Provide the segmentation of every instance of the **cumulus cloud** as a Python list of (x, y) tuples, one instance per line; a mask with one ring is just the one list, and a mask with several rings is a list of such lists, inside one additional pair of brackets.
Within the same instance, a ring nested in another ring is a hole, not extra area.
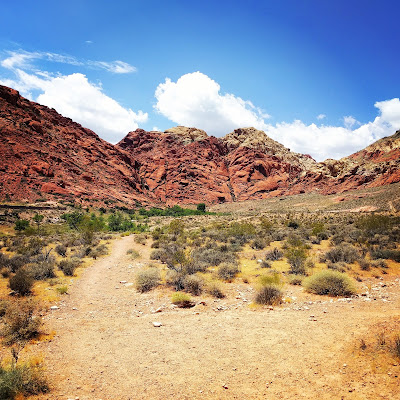
[[(138, 124), (146, 122), (148, 118), (148, 114), (141, 111), (135, 112), (129, 108), (125, 108), (116, 101), (104, 93), (101, 86), (90, 82), (83, 73), (74, 73), (69, 75), (53, 74), (46, 71), (36, 70), (32, 64), (33, 60), (40, 58), (61, 63), (74, 64), (75, 60), (68, 56), (64, 56), (53, 53), (19, 53), (11, 53), (7, 58), (1, 61), (2, 66), (12, 71), (15, 75), (15, 79), (0, 79), (0, 84), (12, 87), (20, 91), (22, 95), (54, 109), (63, 115), (70, 118), (86, 127), (91, 129), (104, 139), (114, 143), (118, 141), (130, 131), (138, 128)], [(117, 69), (129, 69), (129, 64), (118, 62), (106, 64), (101, 67), (116, 73), (123, 73)]]
[[(396, 129), (400, 129), (400, 99), (394, 99), (375, 103), (375, 107), (379, 110), (379, 114), (374, 121), (362, 125), (352, 116), (343, 117), (343, 126), (333, 126), (312, 124), (308, 125), (300, 120), (296, 120), (292, 122), (281, 122), (274, 125), (265, 121), (269, 116), (253, 105), (250, 101), (246, 101), (232, 94), (222, 94), (219, 84), (204, 74), (197, 72), (184, 75), (174, 82), (167, 78), (164, 83), (159, 84), (156, 90), (155, 95), (157, 102), (154, 109), (178, 125), (194, 126), (201, 129), (212, 135), (221, 136), (230, 132), (235, 128), (252, 126), (265, 131), (267, 135), (283, 144), (294, 151), (311, 155), (316, 160), (321, 161), (327, 158), (340, 158), (346, 156), (363, 148), (380, 138), (393, 134)], [(316, 117), (320, 121), (326, 118), (326, 114), (321, 114)]]
[(236, 128), (246, 126), (253, 126), (259, 129), (265, 129), (266, 125), (264, 119), (269, 117), (250, 102), (242, 99), (231, 94), (222, 94), (220, 91), (220, 85), (216, 82), (204, 74), (199, 72), (195, 72), (184, 75), (174, 82), (167, 78), (164, 83), (159, 84), (156, 90), (155, 95), (157, 102), (154, 108), (160, 113), (177, 124), (189, 126), (195, 126), (204, 130), (211, 134), (219, 136), (224, 134)]

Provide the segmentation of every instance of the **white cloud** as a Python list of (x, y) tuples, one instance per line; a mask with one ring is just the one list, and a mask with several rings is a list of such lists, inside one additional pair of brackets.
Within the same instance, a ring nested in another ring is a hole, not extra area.
[[(155, 94), (157, 101), (155, 108), (158, 112), (179, 125), (194, 126), (204, 130), (209, 134), (219, 136), (225, 135), (236, 128), (252, 126), (265, 131), (267, 135), (288, 147), (293, 151), (308, 154), (319, 161), (329, 158), (340, 158), (362, 149), (377, 139), (393, 134), (395, 130), (400, 129), (400, 102), (398, 98), (374, 103), (381, 114), (372, 121), (363, 125), (350, 115), (343, 118), (344, 127), (311, 124), (307, 125), (299, 120), (274, 124), (267, 124), (265, 120), (268, 116), (250, 102), (230, 94), (221, 94), (219, 84), (200, 72), (185, 74), (174, 83), (169, 79), (158, 85)], [(321, 113), (316, 119), (322, 120), (327, 116)]]
[[(53, 53), (18, 51), (20, 52), (9, 52), (7, 57), (1, 61), (0, 65), (12, 71), (15, 75), (15, 79), (0, 79), (0, 84), (12, 87), (20, 91), (21, 95), (45, 105), (54, 108), (61, 114), (68, 117), (99, 134), (102, 138), (111, 142), (117, 142), (130, 131), (138, 128), (138, 124), (148, 121), (148, 114), (141, 111), (135, 112), (128, 108), (124, 108), (115, 100), (103, 93), (101, 86), (90, 83), (84, 74), (74, 73), (69, 75), (53, 74), (49, 72), (36, 69), (32, 62), (39, 59), (66, 64), (81, 66), (86, 65), (102, 68), (115, 73), (125, 73), (134, 71), (134, 67), (121, 61), (117, 61), (109, 63), (88, 61), (84, 63), (72, 57)], [(35, 99), (33, 93), (38, 94)]]
[[(42, 60), (64, 64), (79, 66), (84, 66), (99, 69), (103, 69), (109, 72), (119, 74), (132, 73), (138, 71), (135, 67), (125, 62), (118, 60), (109, 62), (103, 61), (79, 60), (72, 56), (49, 52), (29, 52), (22, 50), (12, 51), (7, 52), (8, 56), (2, 60), (1, 59), (0, 65), (8, 69), (13, 70), (17, 68), (33, 70), (36, 70), (33, 64), (33, 60)], [(85, 43), (91, 42), (89, 40)]]
[(244, 100), (231, 94), (221, 94), (219, 84), (205, 75), (199, 72), (195, 72), (184, 75), (175, 82), (167, 78), (164, 83), (159, 84), (156, 90), (155, 95), (157, 102), (155, 109), (160, 113), (176, 123), (181, 125), (192, 126), (203, 129), (209, 133), (217, 136), (225, 134), (236, 128), (246, 126), (253, 126), (259, 129), (265, 129), (266, 125), (264, 121), (268, 116), (264, 114), (249, 101)]
[(98, 61), (89, 61), (88, 64), (108, 71), (113, 73), (122, 74), (135, 72), (138, 70), (133, 66), (129, 64), (122, 61), (117, 60), (117, 61), (110, 62)]
[(344, 125), (347, 129), (351, 129), (355, 125), (361, 125), (361, 123), (357, 121), (354, 117), (350, 116), (345, 116), (344, 118), (343, 116)]

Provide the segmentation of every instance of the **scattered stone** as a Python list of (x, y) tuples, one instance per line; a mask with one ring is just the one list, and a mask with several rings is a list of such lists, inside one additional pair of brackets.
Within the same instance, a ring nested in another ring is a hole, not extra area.
[(57, 310), (60, 308), (58, 306), (54, 305), (55, 306), (51, 306), (50, 309), (51, 310)]
[(160, 322), (153, 322), (153, 326), (156, 327), (161, 327), (162, 325), (162, 323)]
[(127, 282), (126, 284), (125, 282), (125, 287), (130, 287), (134, 285), (135, 284), (131, 282)]
[(228, 389), (228, 386), (225, 384), (221, 386), (225, 389)]
[(120, 281), (121, 284), (125, 284), (128, 282), (125, 280)]

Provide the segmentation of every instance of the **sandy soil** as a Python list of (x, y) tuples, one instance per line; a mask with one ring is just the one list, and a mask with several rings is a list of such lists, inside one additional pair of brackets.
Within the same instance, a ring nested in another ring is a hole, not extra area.
[[(70, 295), (64, 296), (58, 310), (49, 311), (46, 320), (46, 329), (57, 333), (52, 341), (37, 344), (37, 352), (44, 352), (49, 377), (53, 387), (50, 394), (39, 396), (39, 399), (121, 400), (134, 399), (394, 399), (400, 399), (399, 383), (400, 369), (399, 363), (390, 365), (390, 370), (379, 370), (357, 355), (356, 347), (359, 339), (366, 335), (373, 324), (400, 317), (400, 281), (393, 279), (377, 286), (374, 297), (367, 300), (362, 297), (348, 301), (317, 298), (312, 302), (300, 300), (275, 308), (251, 308), (244, 293), (227, 300), (215, 300), (209, 297), (198, 298), (206, 302), (189, 309), (171, 308), (168, 292), (161, 290), (146, 294), (138, 294), (130, 283), (134, 281), (134, 274), (147, 260), (150, 248), (134, 243), (133, 235), (113, 241), (111, 255), (96, 261), (70, 289)], [(134, 262), (126, 253), (129, 248), (138, 249), (144, 257)], [(162, 327), (154, 327), (152, 322), (162, 322)]]

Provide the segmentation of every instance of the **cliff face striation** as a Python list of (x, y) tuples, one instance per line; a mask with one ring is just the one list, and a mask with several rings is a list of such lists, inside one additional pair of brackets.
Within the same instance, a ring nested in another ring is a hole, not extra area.
[(109, 200), (131, 205), (139, 202), (143, 204), (212, 203), (239, 201), (315, 191), (324, 194), (340, 193), (361, 187), (385, 185), (400, 181), (400, 131), (389, 137), (381, 139), (361, 151), (340, 160), (328, 160), (318, 163), (309, 156), (293, 152), (255, 128), (240, 128), (222, 138), (216, 138), (199, 129), (179, 126), (163, 132), (149, 132), (139, 129), (130, 133), (115, 146), (101, 139), (92, 131), (60, 115), (56, 111), (23, 98), (14, 90), (0, 85), (0, 200), (36, 200), (44, 197), (50, 199), (68, 199), (94, 203)]

